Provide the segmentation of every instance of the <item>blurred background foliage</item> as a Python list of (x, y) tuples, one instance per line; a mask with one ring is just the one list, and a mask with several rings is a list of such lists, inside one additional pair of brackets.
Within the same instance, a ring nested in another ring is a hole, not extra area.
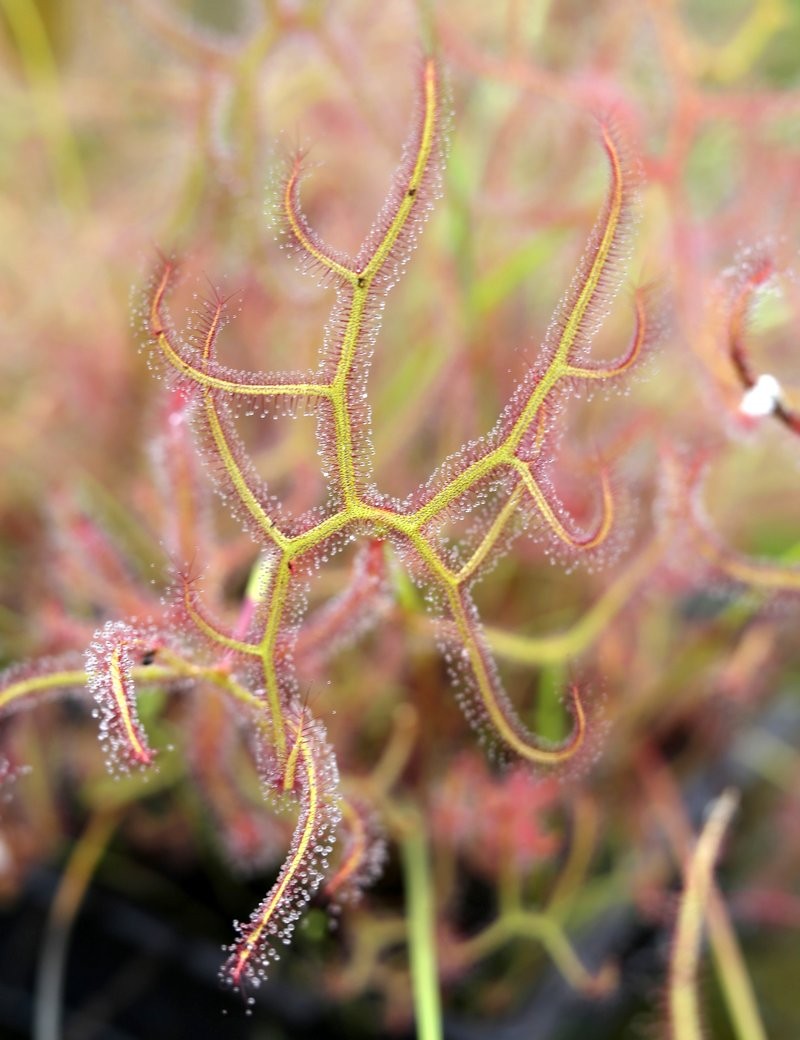
[[(158, 386), (140, 352), (136, 302), (159, 249), (187, 257), (189, 306), (196, 276), (241, 293), (242, 311), (223, 343), (226, 361), (254, 370), (312, 365), (332, 298), (295, 274), (273, 238), (270, 200), (287, 156), (307, 145), (315, 168), (302, 193), (312, 225), (342, 250), (355, 251), (383, 199), (405, 135), (422, 39), (435, 41), (451, 81), (453, 117), (445, 193), (401, 284), (390, 296), (370, 381), (379, 486), (402, 496), (451, 451), (489, 428), (544, 333), (593, 224), (607, 175), (590, 116), (614, 113), (627, 128), (645, 171), (642, 217), (627, 280), (658, 285), (664, 334), (656, 356), (626, 394), (571, 405), (558, 487), (572, 511), (590, 510), (597, 454), (614, 459), (625, 502), (617, 548), (600, 570), (565, 572), (524, 539), (476, 591), (516, 706), (554, 737), (565, 724), (557, 693), (571, 674), (588, 682), (598, 718), (594, 765), (582, 776), (537, 782), (523, 795), (485, 763), (452, 698), (416, 593), (396, 574), (395, 602), (374, 632), (307, 681), (346, 774), (366, 774), (393, 732), (411, 733), (400, 789), (431, 822), (447, 1037), (632, 1038), (660, 1027), (681, 862), (710, 798), (731, 783), (742, 793), (719, 878), (770, 1040), (794, 1040), (800, 1032), (795, 982), (800, 944), (800, 702), (797, 653), (798, 439), (773, 418), (745, 424), (726, 343), (725, 291), (748, 248), (770, 253), (780, 271), (797, 269), (800, 240), (800, 2), (792, 0), (512, 0), (500, 2), (238, 0), (0, 0), (0, 456), (0, 652), (4, 663), (76, 649), (100, 619), (125, 614), (126, 601), (97, 593), (79, 520), (102, 530), (144, 598), (166, 580), (161, 525), (171, 502), (154, 490), (149, 444), (159, 422)], [(264, 890), (275, 865), (244, 879), (226, 861), (177, 755), (145, 793), (104, 796), (95, 737), (78, 710), (51, 705), (14, 726), (33, 775), (25, 779), (25, 816), (13, 826), (0, 855), (5, 916), (0, 943), (0, 1035), (27, 1037), (35, 1013), (37, 957), (56, 941), (46, 913), (79, 834), (96, 876), (72, 935), (64, 995), (64, 1037), (367, 1037), (412, 1035), (401, 878), (394, 850), (383, 878), (333, 934), (315, 907), (250, 1018), (216, 989), (219, 943)], [(267, 480), (299, 511), (321, 495), (312, 422), (246, 424), (245, 435)], [(790, 272), (756, 304), (747, 336), (757, 370), (773, 373), (799, 406), (798, 281)], [(712, 527), (734, 553), (766, 560), (783, 581), (745, 583), (697, 558), (688, 474), (699, 458), (707, 469), (701, 497)], [(589, 973), (616, 965), (593, 996), (539, 933), (513, 927), (518, 903), (572, 942)], [(233, 521), (215, 516), (230, 603), (240, 597), (251, 556)], [(712, 970), (702, 980), (708, 1036), (746, 1040)], [(597, 339), (597, 354), (614, 355), (631, 328), (625, 290)], [(313, 589), (321, 602), (344, 584), (349, 560), (336, 558)], [(155, 722), (180, 746), (177, 721), (153, 708)], [(287, 831), (280, 822), (273, 838), (279, 863)], [(507, 834), (484, 825), (508, 813)]]

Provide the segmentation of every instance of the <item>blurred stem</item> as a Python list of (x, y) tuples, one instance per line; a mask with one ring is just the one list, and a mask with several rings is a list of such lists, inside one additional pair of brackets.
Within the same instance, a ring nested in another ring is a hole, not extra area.
[(493, 650), (501, 658), (521, 664), (549, 664), (559, 663), (579, 655), (596, 640), (616, 615), (621, 612), (650, 573), (663, 550), (662, 540), (654, 538), (642, 552), (621, 572), (600, 597), (568, 630), (550, 635), (526, 637), (509, 633), (487, 626), (485, 632)]
[(686, 870), (684, 892), (681, 901), (670, 968), (669, 1003), (672, 1034), (675, 1040), (701, 1040), (702, 1036), (697, 981), (701, 950), (702, 927), (713, 885), (713, 868), (721, 843), (737, 804), (738, 797), (733, 791), (726, 791), (713, 804)]
[(32, 99), (42, 135), (49, 152), (61, 201), (67, 210), (77, 213), (85, 211), (88, 204), (88, 194), (78, 151), (61, 98), (57, 66), (41, 15), (33, 0), (0, 0), (0, 8), (8, 24), (28, 80)]
[(791, 19), (791, 12), (785, 0), (754, 0), (749, 14), (742, 22), (732, 37), (722, 45), (713, 47), (693, 41), (698, 54), (700, 70), (714, 77), (718, 83), (729, 84), (740, 79), (751, 70), (771, 40)]
[[(718, 891), (711, 876), (708, 891), (702, 907), (706, 917), (710, 944), (716, 972), (737, 1040), (766, 1040), (766, 1032), (762, 1022), (751, 980), (734, 930), (731, 925), (725, 904)], [(640, 764), (639, 775), (679, 863), (689, 860), (691, 837), (678, 792), (668, 770), (654, 757)], [(732, 795), (728, 792), (714, 803), (719, 825), (719, 813), (732, 814), (735, 804), (730, 804)], [(700, 840), (692, 857), (695, 862), (700, 854)], [(712, 821), (710, 816), (703, 833), (710, 829)], [(681, 914), (690, 914), (689, 910), (682, 907)], [(680, 1040), (684, 1040), (683, 1033), (675, 1032)], [(674, 956), (673, 972), (678, 955), (677, 951)], [(687, 1033), (688, 1039), (697, 1034)], [(687, 889), (689, 884), (689, 874), (687, 870)], [(676, 934), (676, 950), (679, 942)]]
[(716, 889), (712, 889), (708, 911), (708, 921), (712, 952), (719, 981), (738, 1040), (767, 1040), (750, 979), (739, 944), (724, 903)]
[(104, 853), (119, 819), (119, 813), (102, 811), (91, 817), (83, 834), (73, 850), (51, 906), (43, 939), (35, 987), (33, 1040), (59, 1040), (62, 1035), (61, 1022), (65, 970), (71, 932), (77, 914), (98, 864)]
[(527, 15), (529, 24), (529, 32), (532, 39), (537, 41), (543, 36), (552, 5), (552, 0), (535, 0), (530, 5), (530, 9)]
[(417, 710), (411, 705), (403, 702), (395, 707), (391, 718), (392, 727), (382, 754), (365, 783), (373, 798), (383, 797), (391, 790), (400, 778), (411, 756), (419, 729), (419, 720)]
[(587, 796), (579, 793), (573, 800), (572, 809), (573, 816), (572, 831), (566, 863), (554, 885), (548, 904), (548, 912), (561, 913), (568, 907), (575, 894), (581, 887), (586, 877), (595, 848), (599, 827), (598, 813), (593, 801)]
[(418, 1040), (442, 1040), (442, 1019), (437, 966), (432, 889), (427, 836), (421, 815), (410, 808), (403, 811), (403, 817), (398, 828), (406, 892), (409, 950), (416, 1023)]
[(573, 948), (561, 924), (548, 914), (519, 909), (504, 914), (477, 935), (458, 943), (456, 948), (459, 963), (469, 965), (476, 963), (514, 939), (525, 939), (539, 941), (565, 980), (577, 991), (589, 993), (605, 993), (616, 983), (616, 971), (610, 964), (603, 967), (595, 974), (587, 970)]
[(522, 877), (514, 856), (510, 851), (502, 858), (498, 870), (498, 893), (500, 915), (511, 914), (522, 908)]
[(800, 753), (780, 737), (762, 728), (749, 732), (741, 749), (736, 751), (736, 758), (764, 779), (772, 783), (791, 796), (796, 790), (796, 778), (800, 773)]
[(406, 943), (407, 935), (406, 921), (400, 917), (383, 920), (357, 919), (350, 935), (350, 949), (349, 958), (343, 969), (339, 978), (339, 985), (344, 992), (354, 994), (363, 992), (369, 985), (374, 975), (375, 969), (383, 953), (388, 947)]
[(540, 672), (538, 686), (538, 694), (536, 699), (534, 729), (556, 744), (565, 739), (569, 731), (568, 717), (564, 707), (562, 692), (568, 685), (568, 671), (565, 661), (544, 664)]
[(417, 9), (419, 33), (425, 54), (435, 54), (438, 49), (438, 40), (432, 0), (417, 0)]

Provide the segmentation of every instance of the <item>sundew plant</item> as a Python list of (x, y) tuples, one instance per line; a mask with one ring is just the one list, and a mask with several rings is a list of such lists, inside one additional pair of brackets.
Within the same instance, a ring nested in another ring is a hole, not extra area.
[[(98, 978), (98, 942), (80, 945), (93, 906), (105, 887), (123, 909), (137, 887), (151, 890), (181, 936), (174, 959), (184, 973), (199, 949), (223, 943), (212, 1001), (231, 1013), (209, 1035), (242, 1035), (268, 1021), (284, 1035), (577, 1036), (592, 1022), (598, 1037), (629, 1035), (641, 1011), (669, 1038), (791, 1036), (792, 1008), (763, 1000), (784, 968), (783, 937), (798, 926), (796, 647), (796, 456), (800, 416), (792, 391), (791, 329), (797, 327), (797, 68), (783, 54), (781, 32), (800, 41), (799, 17), (778, 0), (746, 6), (718, 31), (711, 2), (690, 13), (655, 3), (625, 14), (608, 6), (506, 4), (483, 14), (455, 5), (389, 5), (381, 16), (354, 2), (337, 18), (321, 5), (161, 5), (135, 0), (104, 14), (109, 53), (91, 57), (72, 33), (84, 14), (2, 3), (14, 106), (35, 116), (28, 145), (55, 192), (57, 216), (39, 236), (40, 262), (59, 265), (72, 228), (114, 257), (55, 285), (56, 306), (31, 294), (13, 333), (49, 343), (58, 318), (71, 374), (51, 416), (34, 404), (45, 369), (30, 365), (31, 398), (9, 411), (9, 430), (39, 428), (63, 469), (40, 470), (45, 506), (16, 475), (4, 505), (8, 544), (27, 516), (47, 519), (18, 540), (28, 572), (9, 563), (5, 668), (1, 681), (4, 891), (17, 897), (55, 855), (63, 861), (27, 985), (5, 949), (9, 993), (31, 987), (35, 1036), (76, 1035), (99, 1014), (139, 1034), (156, 1013), (199, 1036), (183, 984), (130, 1002), (119, 974)], [(143, 174), (166, 195), (144, 237), (130, 227), (147, 194), (98, 143), (129, 100), (112, 92), (93, 110), (81, 83), (101, 83), (117, 62), (122, 82), (150, 97), (145, 128), (118, 143), (135, 168), (143, 139), (178, 149), (178, 174)], [(312, 143), (267, 145), (267, 133), (311, 122)], [(22, 184), (5, 218), (10, 235), (38, 195)], [(747, 934), (758, 924), (777, 938), (750, 966)], [(134, 279), (133, 336), (122, 330), (124, 275)], [(88, 444), (81, 463), (57, 445), (68, 434)], [(150, 256), (148, 282), (129, 254), (134, 242)], [(714, 985), (703, 978), (706, 943), (714, 953)], [(383, 34), (391, 24), (404, 41), (401, 56)], [(754, 179), (769, 155), (769, 192)], [(63, 410), (70, 388), (84, 407)]]

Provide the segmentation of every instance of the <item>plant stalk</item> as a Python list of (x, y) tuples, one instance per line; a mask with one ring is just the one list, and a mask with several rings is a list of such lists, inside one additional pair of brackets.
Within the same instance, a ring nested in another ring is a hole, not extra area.
[(400, 842), (406, 891), (408, 930), (408, 941), (417, 1032), (418, 1040), (442, 1040), (442, 1016), (437, 965), (434, 908), (427, 838), (423, 821), (418, 813), (409, 810), (405, 815)]

